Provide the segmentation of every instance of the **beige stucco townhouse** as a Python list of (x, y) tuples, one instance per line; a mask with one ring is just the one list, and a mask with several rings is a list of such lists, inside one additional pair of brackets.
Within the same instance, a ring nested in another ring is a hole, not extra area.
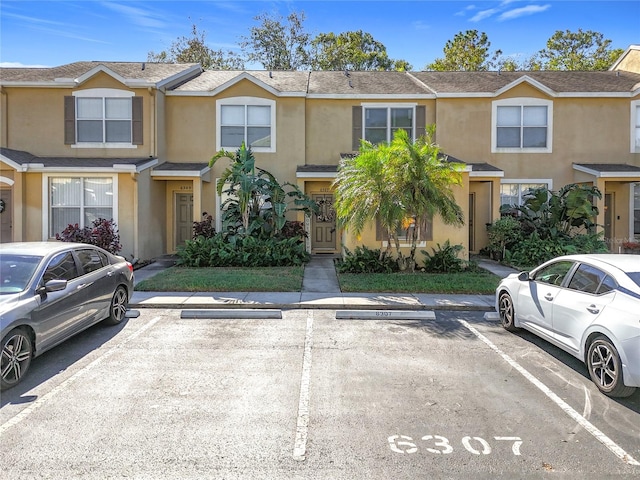
[(98, 216), (113, 218), (119, 227), (125, 257), (147, 259), (173, 251), (191, 235), (191, 225), (206, 212), (213, 214), (220, 228), (220, 204), (214, 183), (229, 163), (222, 159), (210, 170), (208, 161), (219, 149), (234, 151), (243, 140), (252, 146), (258, 165), (274, 174), (282, 182), (293, 182), (317, 201), (321, 213), (305, 220), (309, 236), (307, 247), (313, 253), (340, 252), (343, 246), (380, 246), (380, 233), (374, 224), (357, 238), (347, 229), (336, 229), (332, 185), (341, 156), (353, 154), (362, 138), (377, 142), (389, 140), (397, 128), (405, 128), (414, 139), (430, 124), (437, 125), (436, 140), (448, 157), (464, 163), (463, 185), (453, 191), (467, 221), (462, 228), (443, 225), (436, 217), (421, 239), (421, 248), (429, 249), (448, 240), (464, 246), (466, 254), (478, 251), (487, 244), (486, 226), (500, 217), (500, 205), (517, 203), (529, 188), (543, 185), (555, 190), (574, 181), (598, 186), (603, 193), (598, 221), (614, 252), (627, 240), (640, 240), (640, 46), (631, 46), (608, 72), (356, 72), (202, 71), (199, 65), (103, 62), (80, 62), (49, 69), (0, 69), (0, 193), (3, 204), (1, 242), (51, 239), (69, 223), (87, 224)]

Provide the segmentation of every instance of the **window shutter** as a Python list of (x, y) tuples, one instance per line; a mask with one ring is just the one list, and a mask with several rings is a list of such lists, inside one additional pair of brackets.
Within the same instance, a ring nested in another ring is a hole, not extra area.
[(416, 138), (426, 135), (426, 107), (422, 105), (418, 105), (416, 108)]
[(72, 96), (64, 96), (64, 145), (71, 145), (76, 143), (75, 120), (75, 98)]
[(143, 97), (139, 96), (133, 96), (132, 99), (132, 144), (137, 145), (143, 145)]
[(362, 106), (353, 106), (352, 109), (352, 151), (358, 151), (360, 146), (360, 140), (362, 137)]

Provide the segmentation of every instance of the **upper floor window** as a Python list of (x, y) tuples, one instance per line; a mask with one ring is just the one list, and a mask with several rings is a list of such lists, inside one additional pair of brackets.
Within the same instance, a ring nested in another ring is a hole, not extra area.
[(636, 100), (631, 102), (631, 153), (640, 153), (640, 100)]
[(374, 144), (378, 144), (391, 141), (395, 132), (401, 129), (406, 130), (410, 138), (414, 138), (414, 107), (370, 107), (364, 106), (364, 139)]
[(142, 97), (136, 97), (133, 92), (113, 89), (89, 89), (74, 92), (72, 97), (65, 97), (65, 143), (80, 147), (109, 147), (124, 148), (142, 144)]
[(493, 102), (492, 127), (492, 152), (528, 152), (532, 153), (551, 152), (552, 140), (552, 102), (546, 100), (526, 98), (501, 100)]
[(217, 123), (218, 127), (217, 144), (217, 149), (238, 149), (243, 142), (254, 151), (275, 152), (275, 101), (254, 97), (235, 97), (217, 101)]

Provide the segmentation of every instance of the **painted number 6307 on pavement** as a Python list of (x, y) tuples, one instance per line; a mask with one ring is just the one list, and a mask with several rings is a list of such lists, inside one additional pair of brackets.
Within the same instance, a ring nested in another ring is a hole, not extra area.
[[(453, 453), (454, 449), (447, 438), (439, 435), (425, 435), (420, 439), (427, 442), (424, 448), (427, 452), (435, 454), (448, 454)], [(404, 454), (410, 454), (417, 453), (419, 449), (412, 437), (403, 435), (393, 435), (388, 438), (389, 446), (393, 452)], [(471, 453), (477, 455), (487, 455), (491, 453), (492, 449), (488, 442), (480, 437), (466, 436), (462, 438), (461, 442), (465, 449)], [(520, 448), (523, 442), (520, 437), (495, 436), (493, 440), (512, 442), (511, 448), (514, 455), (521, 455)]]

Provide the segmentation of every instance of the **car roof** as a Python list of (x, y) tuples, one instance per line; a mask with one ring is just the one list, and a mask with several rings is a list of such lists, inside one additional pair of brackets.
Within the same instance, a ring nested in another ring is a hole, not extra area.
[(19, 242), (0, 244), (0, 254), (11, 254), (28, 255), (45, 256), (54, 253), (77, 247), (93, 247), (92, 245), (81, 243), (53, 241), (51, 242)]
[(611, 266), (616, 268), (625, 272), (640, 272), (640, 255), (628, 254), (581, 254), (577, 255), (569, 255), (558, 258), (561, 259), (566, 259), (583, 262), (588, 262), (596, 266), (599, 265), (602, 267)]

